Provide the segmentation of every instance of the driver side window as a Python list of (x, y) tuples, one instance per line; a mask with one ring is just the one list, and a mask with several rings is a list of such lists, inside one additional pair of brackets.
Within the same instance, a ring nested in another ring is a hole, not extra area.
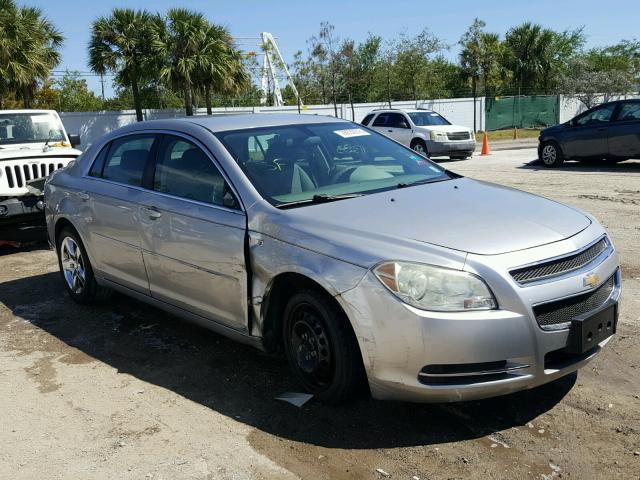
[(615, 104), (609, 104), (596, 109), (589, 113), (581, 117), (576, 120), (576, 124), (579, 126), (595, 125), (609, 122), (611, 118), (613, 112), (616, 106)]

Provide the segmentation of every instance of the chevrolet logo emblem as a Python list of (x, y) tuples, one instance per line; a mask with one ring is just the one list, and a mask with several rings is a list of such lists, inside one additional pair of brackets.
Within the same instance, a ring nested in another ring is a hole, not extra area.
[(591, 273), (586, 275), (583, 279), (583, 286), (591, 288), (595, 286), (599, 283), (600, 279), (598, 275), (594, 273)]

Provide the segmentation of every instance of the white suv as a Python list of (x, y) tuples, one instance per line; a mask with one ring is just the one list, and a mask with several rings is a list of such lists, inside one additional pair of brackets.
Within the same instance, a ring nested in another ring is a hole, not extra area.
[(453, 125), (438, 113), (429, 110), (419, 109), (409, 110), (387, 109), (373, 110), (366, 116), (361, 123), (411, 148), (417, 152), (429, 157), (436, 157), (447, 156), (453, 159), (466, 159), (472, 155), (476, 146), (475, 136), (472, 130), (466, 127)]

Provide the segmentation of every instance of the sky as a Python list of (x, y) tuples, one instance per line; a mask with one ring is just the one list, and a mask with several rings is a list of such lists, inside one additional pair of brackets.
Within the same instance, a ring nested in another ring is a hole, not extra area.
[[(255, 50), (260, 32), (267, 31), (273, 33), (286, 62), (290, 61), (297, 50), (306, 51), (306, 40), (318, 32), (320, 21), (327, 21), (334, 25), (336, 36), (362, 41), (371, 33), (390, 39), (403, 32), (409, 35), (417, 34), (425, 27), (452, 47), (444, 54), (451, 59), (455, 59), (459, 50), (456, 44), (476, 16), (486, 22), (487, 30), (504, 35), (509, 28), (525, 21), (532, 21), (557, 30), (573, 29), (583, 25), (587, 38), (587, 47), (606, 45), (625, 39), (640, 38), (640, 0), (539, 0), (533, 1), (471, 0), (442, 1), (376, 0), (280, 0), (192, 0), (188, 2), (172, 0), (17, 0), (17, 3), (40, 7), (66, 38), (62, 53), (62, 60), (56, 71), (68, 70), (90, 71), (87, 62), (87, 49), (92, 21), (99, 16), (109, 14), (113, 7), (145, 8), (153, 12), (164, 12), (170, 8), (178, 6), (200, 11), (212, 21), (226, 26), (234, 37), (255, 37), (255, 40), (239, 40), (239, 46), (246, 50)], [(100, 94), (100, 77), (86, 76), (89, 87)], [(108, 98), (112, 93), (111, 79), (107, 77), (105, 92)]]

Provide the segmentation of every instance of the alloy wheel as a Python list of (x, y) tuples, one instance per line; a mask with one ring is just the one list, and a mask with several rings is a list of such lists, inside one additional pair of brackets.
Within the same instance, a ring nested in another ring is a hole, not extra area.
[(80, 247), (72, 237), (65, 237), (61, 243), (60, 248), (60, 255), (63, 274), (68, 287), (74, 294), (80, 294), (84, 290), (86, 281), (86, 275), (85, 262)]
[(549, 144), (545, 145), (542, 151), (542, 158), (543, 162), (547, 165), (552, 165), (556, 162), (557, 156), (557, 151), (554, 145)]

